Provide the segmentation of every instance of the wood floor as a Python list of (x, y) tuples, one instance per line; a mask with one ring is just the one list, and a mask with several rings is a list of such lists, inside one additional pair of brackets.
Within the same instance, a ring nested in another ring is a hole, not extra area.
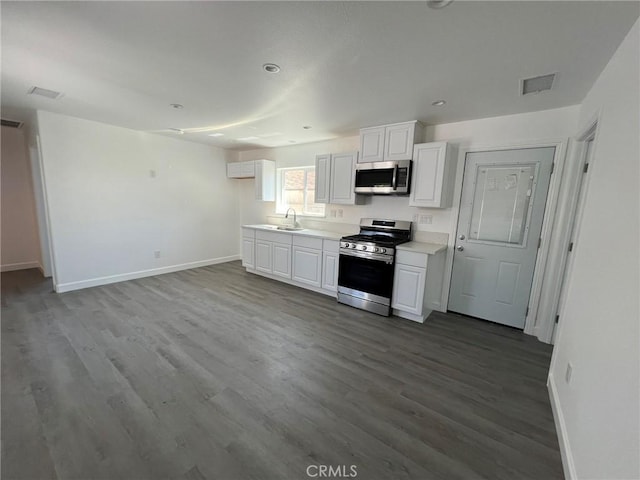
[(36, 270), (2, 273), (2, 479), (12, 479), (304, 479), (320, 472), (319, 465), (342, 467), (341, 473), (352, 474), (354, 465), (358, 479), (562, 479), (562, 465), (545, 383), (552, 348), (510, 328), (455, 315), (434, 314), (422, 325), (397, 318), (385, 318), (338, 304), (331, 298), (249, 274), (234, 262), (63, 294), (54, 294)]

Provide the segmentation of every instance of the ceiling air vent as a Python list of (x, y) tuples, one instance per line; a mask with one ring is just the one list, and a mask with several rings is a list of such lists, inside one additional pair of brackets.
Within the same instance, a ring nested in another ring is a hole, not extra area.
[(556, 76), (555, 72), (554, 74), (550, 74), (526, 79), (522, 80), (522, 85), (521, 94), (524, 95), (539, 93), (545, 91), (551, 90), (553, 84)]
[(35, 86), (31, 88), (30, 88), (28, 92), (30, 94), (38, 95), (43, 96), (47, 98), (53, 99), (57, 99), (61, 97), (62, 93), (47, 89), (46, 89), (39, 87)]
[(2, 118), (1, 120), (0, 118), (1, 125), (7, 127), (12, 128), (16, 128), (18, 129), (22, 127), (23, 123), (19, 121)]

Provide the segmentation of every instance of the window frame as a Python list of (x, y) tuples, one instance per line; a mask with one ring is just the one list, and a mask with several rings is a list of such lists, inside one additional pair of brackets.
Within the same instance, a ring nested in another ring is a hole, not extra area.
[[(284, 215), (289, 207), (283, 203), (284, 180), (285, 172), (295, 170), (304, 170), (303, 191), (303, 210), (307, 207), (308, 192), (307, 187), (309, 171), (316, 173), (315, 165), (305, 165), (303, 166), (276, 168), (276, 214), (280, 214)], [(301, 212), (296, 211), (296, 216), (322, 218), (326, 217), (326, 205), (321, 203), (315, 203), (315, 205), (323, 205), (323, 211), (321, 214), (309, 212), (305, 210)]]

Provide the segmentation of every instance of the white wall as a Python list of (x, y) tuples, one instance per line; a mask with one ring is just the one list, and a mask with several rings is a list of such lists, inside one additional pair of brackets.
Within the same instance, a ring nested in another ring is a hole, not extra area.
[[(578, 105), (558, 109), (446, 124), (426, 127), (425, 134), (427, 141), (450, 141), (461, 146), (478, 145), (504, 145), (541, 139), (551, 139), (566, 138), (574, 133), (578, 114)], [(335, 205), (327, 206), (327, 221), (358, 224), (361, 217), (383, 217), (404, 220), (412, 220), (415, 214), (433, 215), (432, 225), (417, 225), (420, 232), (440, 232), (448, 234), (452, 222), (456, 222), (451, 209), (433, 209), (409, 207), (409, 197), (389, 197), (375, 196), (370, 199), (370, 203), (366, 205), (349, 206)], [(322, 142), (284, 147), (259, 149), (239, 153), (239, 160), (250, 160), (264, 158), (276, 161), (277, 168), (308, 165), (313, 165), (317, 154), (345, 152), (359, 150), (359, 137), (355, 136)], [(272, 215), (275, 211), (275, 203), (268, 203), (256, 206), (251, 197), (253, 190), (248, 188), (242, 191), (242, 213), (243, 223), (251, 223), (264, 222), (267, 215)], [(332, 218), (329, 213), (334, 209), (343, 209), (343, 218)]]
[[(569, 477), (597, 479), (640, 479), (639, 398), (640, 293), (640, 226), (639, 167), (640, 161), (639, 26), (637, 22), (617, 51), (583, 102), (580, 112), (580, 128), (585, 127), (594, 116), (600, 113), (591, 173), (583, 216), (565, 305), (562, 311), (550, 374), (549, 383), (557, 413), (557, 421), (567, 449), (566, 464)], [(565, 374), (568, 362), (572, 363), (573, 371), (570, 384), (565, 383)]]
[(35, 213), (34, 195), (26, 141), (23, 130), (1, 127), (1, 207), (1, 267), (2, 271), (16, 270), (26, 268), (40, 267), (40, 255), (38, 229)]
[[(62, 291), (159, 273), (232, 259), (238, 255), (239, 235), (238, 220), (239, 216), (238, 195), (234, 183), (226, 179), (226, 154), (223, 150), (200, 144), (178, 140), (47, 112), (38, 111), (38, 124), (41, 142), (43, 170), (51, 233), (55, 280), (58, 291)], [(160, 250), (160, 258), (155, 258), (154, 250)]]

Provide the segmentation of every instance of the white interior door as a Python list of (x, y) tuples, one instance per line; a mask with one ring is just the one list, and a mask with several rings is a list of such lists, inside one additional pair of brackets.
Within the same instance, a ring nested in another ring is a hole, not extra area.
[(554, 147), (467, 153), (456, 239), (449, 303), (449, 310), (519, 328), (524, 327), (535, 265), (555, 149)]

